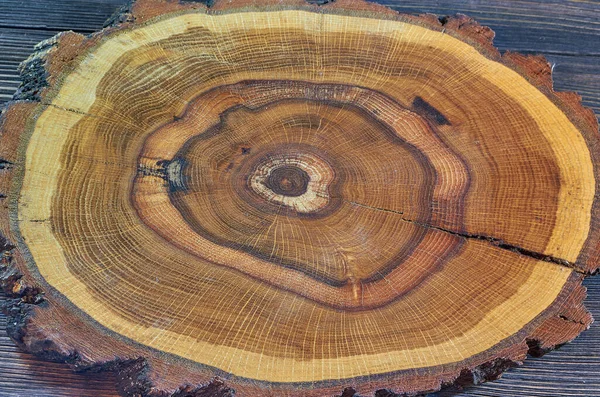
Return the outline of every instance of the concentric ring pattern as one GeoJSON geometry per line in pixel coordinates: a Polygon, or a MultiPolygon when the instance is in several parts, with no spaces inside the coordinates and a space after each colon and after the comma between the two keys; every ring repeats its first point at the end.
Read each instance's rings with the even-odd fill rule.
{"type": "Polygon", "coordinates": [[[84,53],[64,75],[32,125],[24,156],[24,172],[18,195],[18,220],[15,224],[40,279],[101,326],[136,343],[251,381],[309,384],[449,365],[480,355],[535,326],[576,277],[572,270],[556,262],[576,263],[588,248],[596,179],[588,144],[577,127],[549,98],[518,73],[456,37],[407,21],[301,10],[283,10],[210,13],[195,11],[163,16],[129,30],[116,30],[84,53]]]}

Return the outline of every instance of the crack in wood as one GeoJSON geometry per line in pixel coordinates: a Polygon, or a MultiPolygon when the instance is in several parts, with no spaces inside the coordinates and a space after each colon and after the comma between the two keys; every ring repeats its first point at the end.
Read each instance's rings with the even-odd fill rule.
{"type": "MultiPolygon", "coordinates": [[[[431,229],[458,236],[467,239],[473,239],[487,242],[496,247],[514,252],[535,259],[553,263],[564,266],[578,273],[587,275],[589,273],[578,268],[576,262],[571,262],[561,258],[527,249],[513,244],[508,243],[501,239],[491,236],[463,232],[459,232],[428,224],[424,222],[406,218],[402,216],[400,218],[402,221],[415,224],[427,229],[431,229]]],[[[345,200],[347,203],[364,208],[399,215],[404,215],[405,212],[367,205],[352,201],[345,200]]]]}
{"type": "Polygon", "coordinates": [[[575,320],[567,317],[567,316],[560,314],[562,315],[558,315],[559,318],[565,321],[566,321],[577,324],[583,325],[587,325],[588,324],[580,320],[575,320]]]}
{"type": "Polygon", "coordinates": [[[12,168],[14,164],[14,163],[4,159],[0,158],[0,170],[7,170],[12,168]]]}
{"type": "Polygon", "coordinates": [[[102,118],[76,109],[62,107],[52,103],[45,103],[41,102],[42,105],[53,107],[57,109],[77,114],[91,117],[96,118],[102,118]]]}

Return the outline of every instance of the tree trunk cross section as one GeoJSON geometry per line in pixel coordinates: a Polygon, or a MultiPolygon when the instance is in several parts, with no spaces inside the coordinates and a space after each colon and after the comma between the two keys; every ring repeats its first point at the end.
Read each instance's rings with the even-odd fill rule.
{"type": "Polygon", "coordinates": [[[86,37],[69,31],[37,45],[35,53],[21,66],[24,82],[0,120],[0,189],[5,203],[0,214],[3,286],[14,297],[6,306],[11,337],[24,349],[81,369],[116,370],[121,392],[128,395],[263,396],[385,395],[434,391],[445,385],[492,380],[530,354],[541,354],[578,336],[593,320],[585,307],[582,280],[598,270],[600,225],[598,125],[594,112],[582,106],[578,94],[552,91],[551,66],[543,57],[498,52],[492,44],[493,32],[467,17],[412,16],[359,0],[343,0],[321,5],[299,1],[203,4],[137,0],[100,33],[86,37]]]}

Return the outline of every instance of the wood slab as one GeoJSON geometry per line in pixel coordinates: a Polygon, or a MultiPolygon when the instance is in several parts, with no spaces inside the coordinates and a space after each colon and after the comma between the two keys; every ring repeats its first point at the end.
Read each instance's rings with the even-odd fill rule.
{"type": "MultiPolygon", "coordinates": [[[[170,243],[202,260],[212,259],[213,255],[223,254],[224,263],[210,263],[221,268],[227,268],[269,285],[267,292],[283,291],[282,299],[273,299],[280,308],[273,313],[281,313],[281,305],[284,304],[287,310],[297,311],[299,306],[310,300],[320,307],[329,306],[335,311],[343,313],[344,322],[348,317],[359,325],[368,311],[388,309],[400,318],[407,315],[407,309],[413,307],[415,302],[426,303],[431,297],[447,302],[448,308],[439,311],[456,313],[452,305],[468,306],[455,301],[450,302],[449,296],[426,292],[428,287],[440,290],[440,286],[446,286],[449,280],[455,280],[453,276],[471,268],[476,281],[479,276],[477,269],[493,270],[514,281],[520,278],[517,274],[528,274],[523,281],[535,298],[543,302],[549,291],[546,287],[554,283],[560,287],[546,306],[526,323],[519,326],[520,336],[513,339],[505,348],[498,347],[499,343],[482,353],[480,360],[464,360],[458,363],[451,361],[452,365],[425,366],[426,372],[396,369],[397,371],[382,370],[385,376],[369,376],[366,380],[365,375],[347,376],[361,369],[337,364],[337,377],[342,382],[354,378],[352,384],[358,384],[368,391],[381,390],[382,382],[389,382],[400,387],[389,387],[387,390],[415,392],[438,388],[443,383],[478,381],[496,377],[501,370],[520,360],[526,350],[538,353],[570,339],[589,324],[590,317],[580,304],[584,294],[580,286],[581,275],[595,271],[595,210],[593,193],[588,200],[589,209],[581,208],[581,215],[574,215],[584,220],[578,224],[588,225],[589,230],[585,236],[577,236],[580,227],[573,228],[572,222],[568,225],[565,219],[573,217],[573,202],[584,204],[587,189],[584,177],[581,177],[581,168],[576,173],[570,169],[573,162],[585,164],[584,150],[576,150],[578,138],[583,148],[589,148],[590,185],[592,193],[595,187],[595,154],[597,127],[594,115],[582,109],[576,95],[552,94],[550,77],[550,66],[542,58],[520,56],[512,53],[501,58],[490,45],[491,32],[464,17],[437,20],[431,17],[394,16],[391,22],[388,20],[391,13],[379,8],[365,10],[361,2],[331,6],[332,12],[323,11],[325,8],[302,6],[300,10],[277,10],[274,13],[324,14],[334,21],[331,26],[338,26],[335,18],[367,19],[366,26],[373,20],[373,12],[377,18],[386,18],[384,22],[379,21],[378,30],[381,24],[408,25],[412,29],[418,28],[447,35],[450,40],[456,40],[464,44],[456,44],[460,53],[460,45],[466,45],[476,49],[483,62],[492,61],[503,65],[506,75],[493,70],[490,82],[502,85],[502,81],[510,77],[522,78],[524,87],[520,87],[512,97],[536,122],[525,129],[525,116],[517,116],[518,113],[508,104],[505,111],[495,107],[494,111],[518,119],[510,127],[493,128],[499,135],[480,134],[484,145],[487,139],[492,143],[482,151],[478,146],[482,143],[478,139],[469,142],[468,131],[475,131],[464,125],[470,118],[460,120],[461,107],[454,103],[455,97],[438,99],[441,102],[432,105],[432,91],[424,98],[425,94],[419,95],[422,87],[431,90],[417,80],[425,77],[443,83],[442,77],[424,70],[421,77],[418,71],[412,74],[412,63],[403,85],[398,85],[407,92],[401,93],[390,84],[390,88],[367,82],[371,78],[369,73],[375,74],[388,72],[386,63],[373,69],[372,63],[353,64],[354,67],[361,67],[369,73],[360,72],[355,76],[356,68],[352,74],[331,68],[335,76],[334,81],[325,81],[305,70],[305,72],[292,69],[292,73],[307,73],[311,77],[299,78],[296,82],[282,79],[269,80],[267,83],[250,79],[235,84],[235,78],[231,84],[219,85],[218,88],[198,89],[200,91],[187,93],[189,100],[181,100],[181,95],[172,96],[168,76],[164,87],[167,88],[159,91],[175,103],[163,104],[158,108],[163,110],[170,106],[182,112],[168,111],[153,114],[156,104],[140,104],[141,107],[116,112],[116,100],[110,98],[110,88],[93,88],[107,93],[105,98],[101,98],[98,111],[90,112],[78,107],[89,93],[75,82],[70,85],[67,75],[71,72],[82,78],[85,57],[93,58],[94,51],[102,51],[103,38],[100,35],[87,40],[75,35],[60,35],[57,46],[54,42],[39,47],[39,53],[23,68],[29,79],[20,93],[20,98],[31,101],[11,106],[4,115],[5,168],[7,170],[6,184],[21,184],[19,206],[14,206],[16,225],[5,233],[8,235],[30,228],[31,236],[43,229],[49,229],[52,235],[58,231],[66,245],[61,247],[65,250],[74,236],[68,235],[68,220],[62,217],[57,226],[43,224],[52,223],[52,214],[91,213],[95,217],[94,209],[89,206],[77,207],[85,200],[89,173],[97,164],[105,164],[97,170],[103,178],[115,177],[118,171],[110,171],[111,165],[122,171],[124,163],[112,164],[107,159],[113,160],[112,146],[105,144],[109,151],[108,157],[98,162],[98,141],[91,142],[90,151],[93,156],[86,159],[88,167],[77,166],[75,158],[84,157],[69,152],[68,157],[73,164],[84,171],[79,182],[74,179],[78,177],[69,171],[67,179],[72,178],[65,195],[54,201],[66,207],[57,210],[46,218],[32,215],[40,215],[45,210],[41,204],[38,211],[34,202],[45,201],[38,196],[23,204],[24,193],[29,183],[37,184],[26,179],[29,168],[20,164],[27,164],[27,152],[35,149],[31,149],[37,129],[46,116],[50,120],[48,133],[54,139],[66,125],[82,128],[75,132],[78,142],[82,131],[99,131],[100,136],[112,140],[121,135],[111,130],[111,123],[124,123],[134,136],[136,126],[151,129],[152,135],[143,139],[144,142],[132,175],[136,175],[131,200],[136,211],[147,227],[167,241],[189,225],[190,232],[183,233],[184,240],[170,243]],[[329,236],[321,232],[324,224],[314,227],[308,235],[313,237],[313,233],[322,233],[324,237],[314,236],[318,242],[327,240],[327,244],[307,244],[304,238],[289,240],[287,248],[284,246],[273,253],[277,245],[277,218],[299,219],[282,225],[288,232],[284,236],[293,236],[295,231],[312,226],[323,220],[342,225],[342,230],[350,236],[358,234],[352,231],[352,227],[363,228],[370,224],[380,224],[381,232],[362,233],[366,239],[362,244],[368,243],[385,252],[379,256],[385,259],[386,253],[392,253],[393,247],[386,248],[390,240],[381,236],[400,231],[400,236],[407,234],[406,240],[401,239],[396,242],[409,246],[424,244],[421,248],[441,248],[441,256],[447,256],[447,265],[431,262],[435,271],[411,271],[411,262],[414,269],[418,269],[428,261],[413,250],[410,253],[397,252],[392,258],[403,258],[395,263],[393,268],[383,260],[361,253],[360,244],[343,245],[350,239],[338,233],[329,236]],[[251,231],[252,222],[248,220],[251,208],[234,220],[222,221],[223,219],[236,217],[231,215],[238,206],[231,194],[219,195],[219,192],[229,186],[238,197],[238,204],[242,201],[261,213],[256,220],[258,225],[270,213],[276,226],[272,237],[268,233],[251,247],[237,242],[244,240],[244,233],[258,234],[251,231]],[[502,227],[506,215],[496,214],[494,210],[505,211],[502,192],[515,192],[514,186],[541,186],[541,192],[536,187],[519,206],[514,199],[508,207],[509,213],[522,211],[516,218],[535,215],[535,220],[521,220],[522,223],[502,227]],[[375,194],[369,190],[369,184],[364,183],[365,175],[360,175],[361,170],[367,173],[368,180],[381,179],[381,175],[402,163],[401,171],[404,175],[394,176],[398,182],[384,178],[378,186],[393,185],[386,194],[375,194]],[[488,152],[501,163],[488,165],[488,175],[494,175],[493,171],[507,167],[507,174],[513,178],[505,178],[511,181],[503,186],[502,179],[495,186],[494,181],[477,184],[477,181],[486,180],[485,156],[480,156],[479,152],[488,152]],[[217,141],[223,136],[231,137],[239,142],[234,144],[234,154],[243,156],[239,163],[225,161],[221,169],[218,161],[216,163],[204,156],[215,148],[224,148],[214,154],[217,159],[225,159],[233,144],[228,141],[224,144],[217,141]],[[310,138],[319,139],[319,129],[324,121],[328,136],[321,138],[323,147],[307,144],[301,141],[290,143],[286,128],[297,129],[296,136],[306,133],[310,138]],[[333,259],[325,259],[325,262],[300,260],[297,254],[303,245],[306,253],[307,246],[316,251],[311,254],[314,257],[327,257],[327,253],[334,251],[333,259]],[[15,149],[21,136],[32,133],[22,161],[9,157],[19,151],[15,149]],[[401,192],[393,188],[404,185],[412,185],[404,178],[415,177],[424,187],[422,192],[417,189],[401,192]],[[540,137],[548,140],[549,152],[557,156],[549,164],[547,154],[543,154],[542,143],[535,138],[535,124],[540,137]],[[572,136],[551,135],[557,131],[544,134],[544,122],[556,129],[557,127],[564,128],[565,133],[572,131],[572,136]],[[556,201],[556,209],[551,214],[535,214],[534,206],[548,208],[548,202],[556,201]],[[343,148],[347,135],[350,134],[352,143],[360,143],[363,138],[369,143],[360,145],[360,152],[352,153],[354,146],[343,148]],[[382,141],[378,143],[377,132],[388,131],[391,137],[399,137],[401,142],[382,141]],[[389,282],[378,284],[373,274],[390,271],[381,280],[392,277],[394,288],[388,288],[389,282]],[[252,152],[255,145],[276,145],[276,150],[258,154],[252,152]],[[185,240],[185,235],[195,233],[211,243],[224,248],[198,243],[197,239],[185,240]],[[431,202],[423,208],[419,205],[405,208],[404,203],[410,204],[412,194],[422,197],[411,200],[431,202]],[[486,194],[476,194],[472,192],[485,191],[489,183],[493,192],[501,191],[497,199],[486,197],[486,194]],[[558,110],[549,113],[539,109],[539,101],[548,101],[549,106],[558,110]],[[520,149],[524,152],[525,164],[512,164],[520,149]],[[364,218],[367,223],[344,226],[343,221],[364,218]],[[186,225],[169,225],[176,220],[178,211],[186,225]],[[211,117],[202,111],[213,108],[217,117],[211,122],[211,117]],[[376,205],[358,201],[355,197],[385,203],[376,205]],[[544,294],[537,295],[526,282],[535,281],[535,287],[544,294]],[[396,311],[388,306],[402,302],[406,308],[396,311]],[[22,226],[27,223],[20,216],[26,214],[30,223],[39,223],[39,226],[22,226]],[[207,206],[212,209],[208,214],[217,213],[207,218],[207,213],[197,209],[207,206]],[[283,267],[277,270],[270,265],[274,255],[278,257],[275,264],[283,267]],[[517,149],[502,162],[508,147],[517,149]],[[356,78],[360,83],[346,84],[344,78],[356,78]],[[243,257],[250,262],[240,261],[238,255],[249,254],[255,259],[243,257]],[[439,271],[439,278],[422,280],[423,274],[436,276],[439,271]],[[50,90],[40,86],[42,80],[50,81],[50,90]],[[299,296],[300,301],[285,299],[291,293],[299,296]],[[74,208],[66,204],[66,197],[73,197],[74,208]],[[496,143],[498,136],[506,137],[501,146],[496,143]],[[312,124],[314,120],[322,120],[313,132],[312,124]],[[207,133],[198,132],[197,129],[204,123],[207,133]],[[65,124],[56,129],[56,120],[63,120],[65,124]],[[536,148],[530,148],[526,142],[536,141],[536,148]],[[553,186],[556,192],[549,199],[545,193],[551,192],[553,186]],[[463,140],[451,133],[464,132],[463,140]],[[277,138],[277,133],[284,129],[285,137],[277,138]],[[524,170],[532,175],[527,183],[527,177],[522,175],[524,170]],[[144,106],[151,110],[148,115],[140,116],[144,112],[144,106]],[[77,99],[72,105],[67,101],[70,96],[77,99]],[[407,293],[397,291],[404,283],[407,293]],[[339,119],[328,119],[328,115],[337,114],[339,119]],[[365,148],[371,144],[374,148],[372,154],[365,148]],[[87,51],[73,62],[79,51],[87,51]],[[381,157],[390,163],[377,164],[381,157]],[[535,91],[542,95],[528,99],[535,91]],[[84,189],[80,193],[73,193],[73,188],[84,189]],[[477,214],[486,213],[485,219],[479,219],[477,214]],[[579,195],[576,198],[570,198],[576,189],[579,195]],[[412,165],[407,157],[416,156],[412,165]],[[160,122],[160,118],[171,118],[168,122],[160,122]],[[514,176],[525,177],[524,181],[518,181],[514,176]],[[154,219],[159,212],[164,220],[154,219]],[[507,266],[505,269],[497,269],[495,259],[499,266],[507,266]],[[385,153],[385,147],[392,144],[390,151],[385,153]],[[65,90],[64,86],[73,87],[74,91],[65,90]],[[79,115],[75,121],[68,119],[75,117],[71,113],[79,115]],[[432,367],[441,374],[430,373],[432,367]],[[428,181],[429,173],[437,176],[428,181]],[[406,151],[404,155],[398,155],[396,151],[406,151]],[[536,118],[535,113],[540,112],[543,115],[536,118]],[[559,117],[566,117],[562,125],[559,117]],[[476,215],[469,217],[469,209],[476,215]],[[228,229],[223,232],[223,221],[228,229]],[[404,272],[397,271],[402,264],[404,272]],[[515,132],[525,132],[525,137],[515,132]],[[556,273],[549,278],[546,273],[556,273]],[[282,118],[292,124],[279,121],[282,118]],[[260,140],[267,136],[268,142],[260,140]],[[544,280],[550,284],[540,285],[544,280]],[[532,92],[527,91],[527,87],[532,87],[532,92]],[[586,221],[586,212],[591,211],[586,221]],[[466,176],[454,178],[462,173],[466,176]],[[410,87],[417,87],[412,93],[410,87]],[[554,176],[559,175],[558,183],[554,176]],[[374,215],[361,215],[360,212],[374,215]],[[562,152],[572,150],[566,155],[562,152]],[[486,352],[493,355],[485,357],[486,352]],[[390,115],[400,116],[394,119],[390,115]],[[465,197],[456,199],[456,195],[465,197]],[[189,252],[193,247],[197,251],[189,252]],[[557,144],[559,149],[552,149],[557,144]],[[561,273],[568,273],[566,278],[561,273]],[[378,161],[367,161],[370,158],[378,161]]],[[[46,321],[42,321],[45,313],[57,310],[47,320],[62,320],[73,315],[74,308],[68,305],[75,302],[77,293],[61,301],[65,291],[55,287],[61,283],[67,284],[66,291],[77,288],[64,282],[66,274],[55,275],[56,284],[41,285],[49,280],[35,255],[24,259],[21,266],[17,257],[26,250],[16,250],[7,245],[7,262],[14,262],[21,273],[27,273],[25,278],[19,278],[13,272],[14,267],[7,268],[7,288],[21,297],[21,302],[13,306],[8,311],[15,318],[21,316],[28,321],[27,327],[15,327],[16,337],[29,348],[54,358],[67,358],[73,365],[82,367],[97,367],[100,361],[102,368],[118,368],[122,374],[139,378],[140,371],[148,366],[154,370],[160,367],[161,359],[168,363],[168,357],[150,357],[143,363],[132,358],[105,359],[112,354],[118,344],[109,343],[99,360],[95,352],[105,347],[95,346],[92,348],[88,346],[87,357],[81,357],[90,334],[78,335],[91,319],[80,316],[79,320],[68,319],[72,325],[75,320],[79,332],[73,334],[72,340],[59,342],[65,344],[61,346],[56,342],[65,336],[56,334],[47,335],[49,327],[46,321]],[[50,288],[57,288],[57,302],[65,306],[56,309],[43,307],[54,301],[50,299],[50,288]],[[36,316],[25,313],[23,309],[35,304],[36,316]],[[43,302],[40,293],[43,290],[46,293],[43,302]],[[41,322],[38,330],[32,324],[41,322]],[[30,335],[33,327],[35,336],[30,335]],[[31,263],[27,268],[25,262],[31,263]]],[[[290,387],[280,384],[286,383],[283,379],[245,379],[229,367],[217,381],[214,378],[206,386],[195,388],[195,393],[219,392],[223,394],[231,393],[227,381],[238,386],[236,389],[262,395],[269,390],[276,390],[277,395],[301,393],[320,393],[338,386],[325,384],[334,379],[317,379],[313,372],[310,379],[304,379],[304,383],[311,382],[311,385],[302,384],[303,377],[291,378],[290,387]],[[238,375],[229,377],[226,374],[238,375]]],[[[79,252],[74,253],[76,260],[65,267],[97,265],[97,260],[88,258],[105,254],[105,261],[113,256],[102,251],[111,245],[108,240],[113,238],[104,233],[96,237],[104,239],[102,243],[89,244],[89,241],[80,244],[78,251],[84,247],[91,249],[85,255],[90,263],[84,264],[79,252]]],[[[342,336],[347,354],[354,347],[359,349],[368,371],[367,356],[378,356],[370,352],[364,355],[359,344],[348,343],[347,339],[362,335],[358,333],[338,331],[336,327],[324,333],[328,335],[327,345],[331,346],[331,337],[342,336]]],[[[158,382],[157,393],[167,391],[168,387],[160,387],[171,381],[175,386],[182,374],[174,374],[173,379],[167,379],[171,375],[155,374],[147,378],[145,372],[139,384],[148,380],[158,382]]],[[[47,155],[41,156],[39,168],[46,174],[54,161],[52,157],[62,150],[52,150],[52,145],[41,143],[36,150],[47,149],[47,155]]],[[[139,11],[133,11],[133,19],[137,21],[156,16],[157,10],[154,3],[141,3],[139,11]]],[[[137,28],[135,22],[103,33],[109,38],[125,34],[126,29],[139,29],[141,32],[146,26],[137,28]]],[[[426,321],[421,311],[410,321],[403,321],[408,328],[386,331],[405,336],[415,321],[426,321]]],[[[467,291],[481,289],[488,290],[490,281],[487,277],[470,285],[467,291]]],[[[47,241],[46,237],[29,239],[23,235],[11,240],[22,239],[21,244],[31,250],[31,244],[24,241],[47,241]]],[[[504,313],[491,315],[498,321],[512,323],[516,310],[507,309],[513,316],[506,320],[504,313]]],[[[106,281],[108,288],[99,287],[96,280],[87,286],[106,292],[116,279],[106,281]]],[[[97,317],[83,309],[84,312],[108,328],[111,328],[100,320],[106,307],[101,307],[97,317]]],[[[429,342],[440,337],[425,336],[422,330],[430,327],[418,328],[425,338],[426,349],[433,347],[429,342]]],[[[415,45],[441,40],[436,37],[435,40],[426,36],[420,36],[415,45]]],[[[170,19],[185,19],[189,14],[161,19],[168,30],[170,19]]],[[[482,125],[495,122],[494,118],[483,111],[482,125]]],[[[96,236],[88,226],[74,228],[86,235],[96,236]]],[[[326,67],[329,56],[317,57],[319,68],[326,67]]],[[[182,350],[177,353],[169,351],[173,346],[158,345],[162,349],[179,356],[189,353],[182,350]]],[[[173,41],[174,48],[182,42],[186,44],[185,32],[173,41]]],[[[135,94],[135,88],[124,87],[125,94],[116,93],[115,96],[135,94]]],[[[413,44],[409,33],[403,37],[409,50],[413,44]]],[[[373,361],[374,368],[385,367],[386,360],[373,361]]],[[[126,332],[126,327],[119,329],[136,342],[136,333],[126,332]]],[[[106,185],[111,183],[92,178],[92,185],[106,185]]],[[[417,59],[427,59],[426,51],[409,51],[418,53],[417,59]]],[[[108,273],[106,269],[114,267],[112,265],[92,272],[92,274],[108,273]]],[[[90,297],[86,289],[79,289],[84,301],[90,297]]],[[[505,301],[510,301],[514,295],[498,293],[505,301]]],[[[444,58],[450,70],[458,63],[444,58]]],[[[300,46],[300,54],[303,56],[296,59],[306,59],[308,53],[300,46]]],[[[476,73],[481,66],[476,62],[475,72],[467,68],[464,73],[476,73]]],[[[472,88],[481,88],[477,82],[463,84],[472,88]]],[[[291,373],[283,366],[279,369],[284,377],[291,373]]],[[[140,305],[133,301],[134,313],[139,314],[140,305]]],[[[389,349],[391,342],[385,337],[382,346],[389,349]]],[[[89,76],[93,79],[100,79],[92,73],[93,66],[89,66],[89,76]]],[[[203,358],[186,358],[206,365],[203,358]]],[[[112,49],[104,43],[106,53],[116,58],[116,55],[108,51],[112,49]]],[[[177,11],[166,6],[157,12],[177,11]]],[[[152,244],[147,250],[154,252],[160,249],[152,244]]],[[[98,208],[98,219],[103,219],[102,207],[98,208]]],[[[160,303],[162,296],[158,295],[152,306],[160,303]]],[[[493,90],[472,90],[478,93],[485,91],[488,96],[493,90]]],[[[192,377],[195,372],[203,372],[198,368],[189,371],[192,377]]],[[[148,61],[161,60],[148,54],[148,61]]],[[[56,264],[48,265],[51,271],[56,271],[56,264]]],[[[124,315],[125,313],[111,313],[108,317],[124,315]]],[[[481,75],[489,80],[490,76],[484,70],[481,75]]],[[[75,223],[82,222],[82,216],[76,216],[75,223]]],[[[191,363],[179,363],[188,370],[191,363]]],[[[218,4],[206,14],[211,15],[212,10],[219,10],[218,4]]],[[[194,65],[188,65],[190,73],[194,73],[194,65]]],[[[176,280],[175,286],[181,288],[181,280],[176,280]]],[[[159,313],[164,316],[165,311],[155,311],[154,318],[159,313]]],[[[48,255],[46,246],[39,251],[48,255]]],[[[434,88],[446,94],[436,83],[434,88]]],[[[143,74],[133,81],[143,81],[143,74]]],[[[128,341],[123,341],[125,348],[130,348],[128,341]]],[[[521,197],[517,194],[509,193],[509,197],[521,197]]],[[[115,337],[110,331],[105,336],[113,338],[115,337]]],[[[487,331],[476,331],[487,337],[487,331]]],[[[213,368],[204,372],[216,374],[213,368]]],[[[439,335],[449,337],[446,330],[439,335]]],[[[270,376],[274,373],[266,369],[265,373],[270,376]]],[[[136,53],[132,60],[137,60],[140,54],[136,53]]],[[[116,75],[127,74],[122,69],[116,75]]],[[[252,299],[242,306],[252,305],[252,299]]],[[[480,114],[470,113],[472,119],[480,114]]],[[[450,338],[453,344],[460,339],[450,338]]],[[[240,54],[244,62],[247,54],[240,54]]],[[[143,351],[151,356],[154,351],[143,351]]],[[[353,393],[350,387],[344,393],[353,393]]],[[[84,303],[76,304],[81,310],[84,303]]],[[[437,324],[438,317],[430,320],[437,324]]],[[[291,329],[298,330],[295,322],[291,329]]],[[[172,260],[171,254],[167,256],[167,261],[172,260]]],[[[172,323],[166,325],[170,332],[172,323]]],[[[206,275],[200,281],[205,284],[206,275]]],[[[292,374],[295,374],[292,358],[292,374]]],[[[160,49],[169,42],[161,43],[160,49]]],[[[408,344],[413,352],[415,346],[408,344]]],[[[154,344],[158,337],[151,338],[154,344]]],[[[292,23],[284,28],[296,26],[292,23]]],[[[340,346],[339,342],[334,342],[334,346],[340,346]]],[[[146,394],[154,391],[142,390],[146,394]]],[[[355,52],[354,46],[347,46],[355,52]]],[[[510,97],[509,91],[502,91],[510,97]]],[[[336,320],[325,322],[335,324],[336,320]]],[[[518,295],[521,287],[514,292],[518,295]]],[[[355,29],[360,34],[360,26],[355,29]]],[[[345,39],[337,39],[342,44],[345,39]]],[[[375,44],[367,48],[377,48],[375,44]]],[[[32,192],[40,192],[33,187],[32,192]]],[[[285,343],[289,343],[289,333],[285,343]]],[[[400,75],[403,76],[400,62],[400,75]]],[[[243,370],[249,367],[244,363],[243,370]]],[[[40,177],[43,182],[47,176],[40,177]]],[[[480,138],[479,134],[471,138],[480,138]]],[[[192,302],[196,308],[198,302],[192,302]]],[[[278,58],[285,63],[285,58],[278,58]]],[[[426,307],[437,305],[426,304],[426,307]]],[[[438,363],[436,358],[431,362],[438,363]]],[[[443,70],[443,62],[439,67],[443,70]]],[[[530,304],[531,295],[527,299],[530,304]]]]}

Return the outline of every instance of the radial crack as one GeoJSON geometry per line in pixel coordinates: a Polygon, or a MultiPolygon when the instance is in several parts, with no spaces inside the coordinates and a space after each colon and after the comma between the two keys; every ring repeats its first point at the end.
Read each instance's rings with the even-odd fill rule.
{"type": "Polygon", "coordinates": [[[7,160],[0,158],[0,170],[9,169],[15,164],[7,160]]]}
{"type": "Polygon", "coordinates": [[[345,201],[352,205],[364,208],[403,216],[399,217],[402,221],[415,224],[427,229],[437,230],[464,238],[485,241],[496,247],[514,252],[526,256],[539,260],[553,263],[567,267],[579,273],[588,275],[588,273],[580,269],[575,262],[571,262],[564,259],[527,249],[508,243],[501,239],[490,236],[455,231],[428,224],[423,222],[404,217],[404,212],[400,211],[367,205],[352,201],[345,201]]]}
{"type": "Polygon", "coordinates": [[[558,315],[559,318],[565,321],[567,321],[573,323],[587,326],[588,324],[585,322],[580,320],[576,320],[566,317],[568,316],[562,315],[558,315]]]}
{"type": "MultiPolygon", "coordinates": [[[[362,204],[357,202],[351,201],[346,200],[346,202],[352,205],[361,207],[365,208],[379,211],[386,212],[403,215],[405,213],[404,212],[378,207],[362,204]]],[[[403,218],[402,219],[402,220],[410,222],[414,222],[403,218]]]]}

